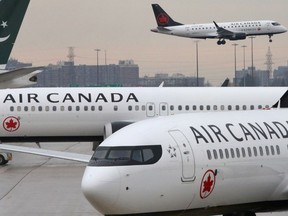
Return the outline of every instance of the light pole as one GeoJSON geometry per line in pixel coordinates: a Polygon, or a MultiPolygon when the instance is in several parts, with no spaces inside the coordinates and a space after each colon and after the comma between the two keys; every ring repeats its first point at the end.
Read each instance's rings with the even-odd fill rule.
{"type": "Polygon", "coordinates": [[[256,37],[252,36],[250,37],[251,39],[251,72],[252,82],[252,86],[254,86],[254,63],[253,60],[254,62],[254,58],[253,54],[254,56],[253,51],[253,39],[256,37]]]}
{"type": "Polygon", "coordinates": [[[198,57],[198,45],[199,41],[195,41],[196,45],[196,76],[197,88],[199,85],[199,72],[198,57]]]}
{"type": "Polygon", "coordinates": [[[100,49],[97,48],[97,49],[94,50],[97,52],[97,76],[96,74],[97,80],[97,85],[99,85],[100,84],[99,79],[100,75],[99,77],[99,52],[102,50],[100,49]]]}
{"type": "Polygon", "coordinates": [[[237,62],[236,55],[236,46],[237,46],[239,45],[235,43],[231,45],[235,46],[234,47],[234,78],[235,76],[234,81],[234,86],[238,85],[237,84],[236,79],[236,69],[237,71],[236,64],[236,60],[237,62]]]}
{"type": "Polygon", "coordinates": [[[244,45],[242,46],[243,50],[243,64],[244,78],[244,86],[246,86],[246,67],[245,62],[246,58],[245,53],[245,48],[248,46],[244,45]]]}

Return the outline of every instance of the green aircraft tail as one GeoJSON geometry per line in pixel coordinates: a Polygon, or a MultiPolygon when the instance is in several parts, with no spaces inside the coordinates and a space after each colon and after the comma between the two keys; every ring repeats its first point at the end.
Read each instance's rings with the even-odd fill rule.
{"type": "Polygon", "coordinates": [[[29,4],[30,0],[1,0],[0,3],[0,69],[5,69],[8,60],[14,44],[24,17],[29,4]]]}

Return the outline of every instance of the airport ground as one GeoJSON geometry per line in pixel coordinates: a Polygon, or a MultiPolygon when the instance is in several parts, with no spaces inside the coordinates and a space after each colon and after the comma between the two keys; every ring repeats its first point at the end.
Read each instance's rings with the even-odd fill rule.
{"type": "MultiPolygon", "coordinates": [[[[25,216],[98,216],[102,215],[93,208],[85,198],[81,191],[81,180],[86,164],[58,159],[52,159],[38,156],[14,153],[13,160],[5,166],[0,167],[0,215],[25,216]]],[[[41,147],[54,150],[67,151],[88,154],[92,154],[91,147],[91,143],[44,143],[41,147]]],[[[257,214],[257,216],[282,216],[287,215],[287,211],[282,213],[273,213],[257,214]]],[[[31,147],[36,144],[24,144],[31,147]]]]}

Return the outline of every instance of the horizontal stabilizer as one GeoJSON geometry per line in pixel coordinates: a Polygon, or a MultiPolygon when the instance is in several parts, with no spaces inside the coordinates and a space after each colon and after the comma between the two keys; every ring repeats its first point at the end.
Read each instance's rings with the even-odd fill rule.
{"type": "Polygon", "coordinates": [[[44,149],[40,149],[28,147],[24,147],[8,145],[0,144],[0,150],[6,151],[13,152],[23,153],[36,155],[48,157],[61,159],[75,161],[79,162],[88,163],[89,162],[92,155],[88,155],[75,153],[66,152],[49,150],[44,149]]]}

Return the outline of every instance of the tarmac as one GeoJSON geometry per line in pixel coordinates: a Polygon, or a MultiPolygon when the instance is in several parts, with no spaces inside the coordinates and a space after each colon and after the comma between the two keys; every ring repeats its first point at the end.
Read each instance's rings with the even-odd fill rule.
{"type": "MultiPolygon", "coordinates": [[[[5,215],[17,216],[101,216],[101,214],[95,210],[85,198],[81,190],[81,182],[86,164],[58,159],[50,158],[39,156],[17,153],[13,153],[13,160],[4,166],[0,166],[0,216],[7,216],[5,215]]],[[[41,143],[42,148],[47,149],[87,154],[92,155],[92,143],[77,143],[41,143]]],[[[279,213],[267,213],[257,214],[257,216],[286,216],[288,212],[283,212],[279,213]]],[[[36,144],[26,143],[21,146],[36,147],[36,144]]]]}
{"type": "MultiPolygon", "coordinates": [[[[90,216],[100,216],[101,214],[95,210],[85,198],[81,190],[81,182],[86,164],[75,162],[17,153],[13,153],[13,160],[4,166],[0,166],[0,215],[3,216],[9,215],[14,216],[90,216]]],[[[87,154],[92,154],[91,143],[41,143],[42,148],[62,151],[66,151],[87,154]]],[[[22,146],[27,146],[32,147],[37,145],[29,143],[22,146]]]]}

